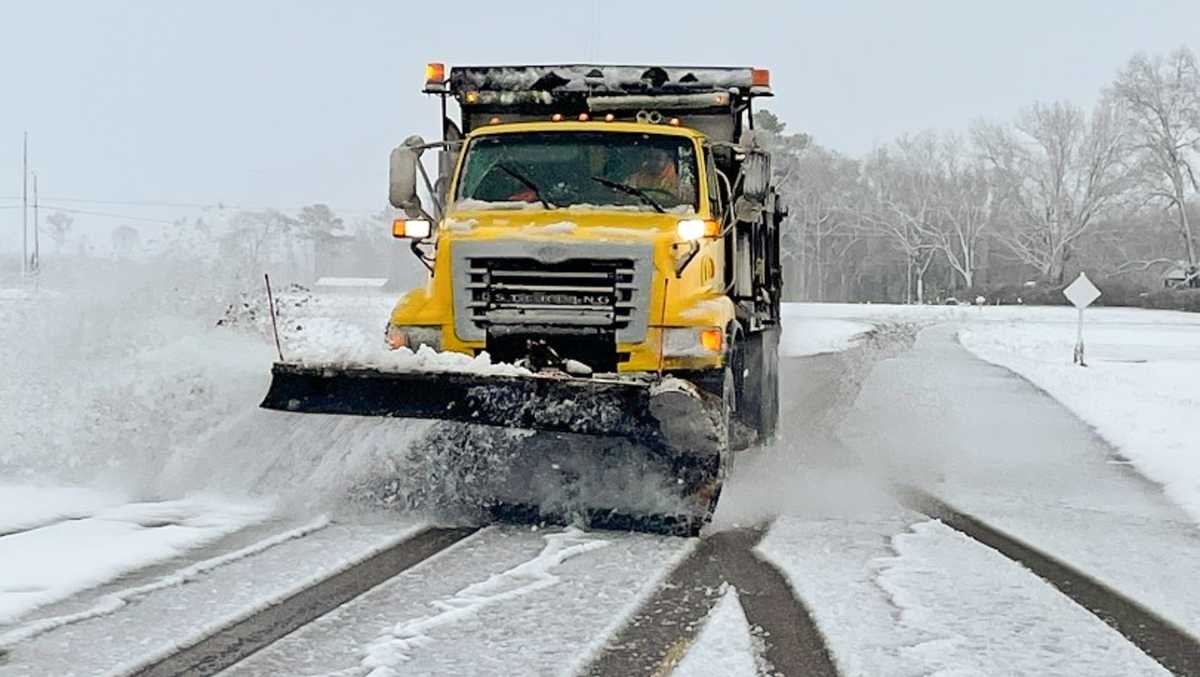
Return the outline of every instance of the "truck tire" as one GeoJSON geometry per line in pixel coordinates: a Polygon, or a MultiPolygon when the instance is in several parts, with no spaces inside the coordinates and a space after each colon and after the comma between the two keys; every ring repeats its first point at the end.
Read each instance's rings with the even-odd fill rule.
{"type": "Polygon", "coordinates": [[[779,327],[772,327],[749,337],[745,340],[745,362],[747,371],[743,384],[744,391],[739,399],[742,406],[738,413],[744,423],[757,431],[760,442],[767,442],[775,435],[779,417],[778,356],[779,327]]]}

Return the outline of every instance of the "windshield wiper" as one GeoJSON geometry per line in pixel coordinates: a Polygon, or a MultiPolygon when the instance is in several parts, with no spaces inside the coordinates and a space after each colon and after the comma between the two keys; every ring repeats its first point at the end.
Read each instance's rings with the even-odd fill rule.
{"type": "Polygon", "coordinates": [[[536,197],[547,210],[553,209],[558,206],[550,202],[543,196],[541,190],[534,182],[524,175],[506,164],[502,163],[498,163],[496,167],[508,174],[534,193],[536,197]]]}
{"type": "Polygon", "coordinates": [[[643,190],[630,185],[599,176],[592,176],[591,179],[600,183],[606,186],[636,197],[652,207],[659,213],[666,213],[665,209],[656,201],[652,198],[643,190]]]}

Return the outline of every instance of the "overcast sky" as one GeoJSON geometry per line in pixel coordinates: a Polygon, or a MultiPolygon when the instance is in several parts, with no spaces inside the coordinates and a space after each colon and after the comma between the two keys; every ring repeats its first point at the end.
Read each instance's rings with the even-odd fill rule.
{"type": "MultiPolygon", "coordinates": [[[[1088,105],[1135,50],[1165,51],[1184,43],[1200,51],[1200,1],[1008,0],[1004,2],[862,0],[842,2],[551,2],[253,1],[62,1],[4,2],[0,35],[0,244],[10,248],[19,235],[19,210],[10,208],[20,193],[20,134],[27,129],[45,203],[66,204],[62,199],[210,203],[287,208],[322,201],[346,212],[374,210],[385,204],[387,155],[391,147],[410,133],[436,134],[436,101],[419,95],[424,63],[533,63],[589,61],[659,64],[750,65],[771,68],[777,98],[770,104],[794,130],[810,132],[822,144],[857,156],[901,133],[929,128],[962,128],[978,117],[1006,118],[1033,101],[1062,98],[1088,105]]],[[[132,205],[71,202],[76,208],[157,218],[171,213],[132,205]]],[[[107,229],[121,221],[84,216],[107,229]]]]}

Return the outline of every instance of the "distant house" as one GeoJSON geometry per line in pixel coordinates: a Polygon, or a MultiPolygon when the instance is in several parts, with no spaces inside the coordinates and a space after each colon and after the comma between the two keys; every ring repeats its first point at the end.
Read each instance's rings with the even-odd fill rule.
{"type": "Polygon", "coordinates": [[[1164,274],[1163,278],[1165,287],[1170,288],[1181,288],[1185,287],[1196,288],[1200,288],[1200,269],[1196,266],[1190,266],[1184,262],[1180,262],[1167,270],[1164,274]]]}

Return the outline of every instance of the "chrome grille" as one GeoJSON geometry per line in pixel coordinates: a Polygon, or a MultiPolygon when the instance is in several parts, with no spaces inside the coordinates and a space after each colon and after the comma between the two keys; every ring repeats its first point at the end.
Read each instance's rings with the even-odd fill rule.
{"type": "Polygon", "coordinates": [[[467,304],[473,322],[480,327],[496,324],[538,324],[606,327],[621,330],[629,326],[632,314],[637,306],[635,299],[635,266],[633,260],[570,260],[549,264],[529,258],[481,258],[467,258],[469,278],[465,286],[470,296],[467,304]]]}
{"type": "Polygon", "coordinates": [[[653,246],[645,243],[502,240],[456,242],[452,244],[452,266],[454,285],[455,332],[461,340],[484,341],[489,327],[501,325],[541,325],[613,328],[618,342],[639,342],[645,340],[648,321],[647,307],[653,273],[653,246]]]}

